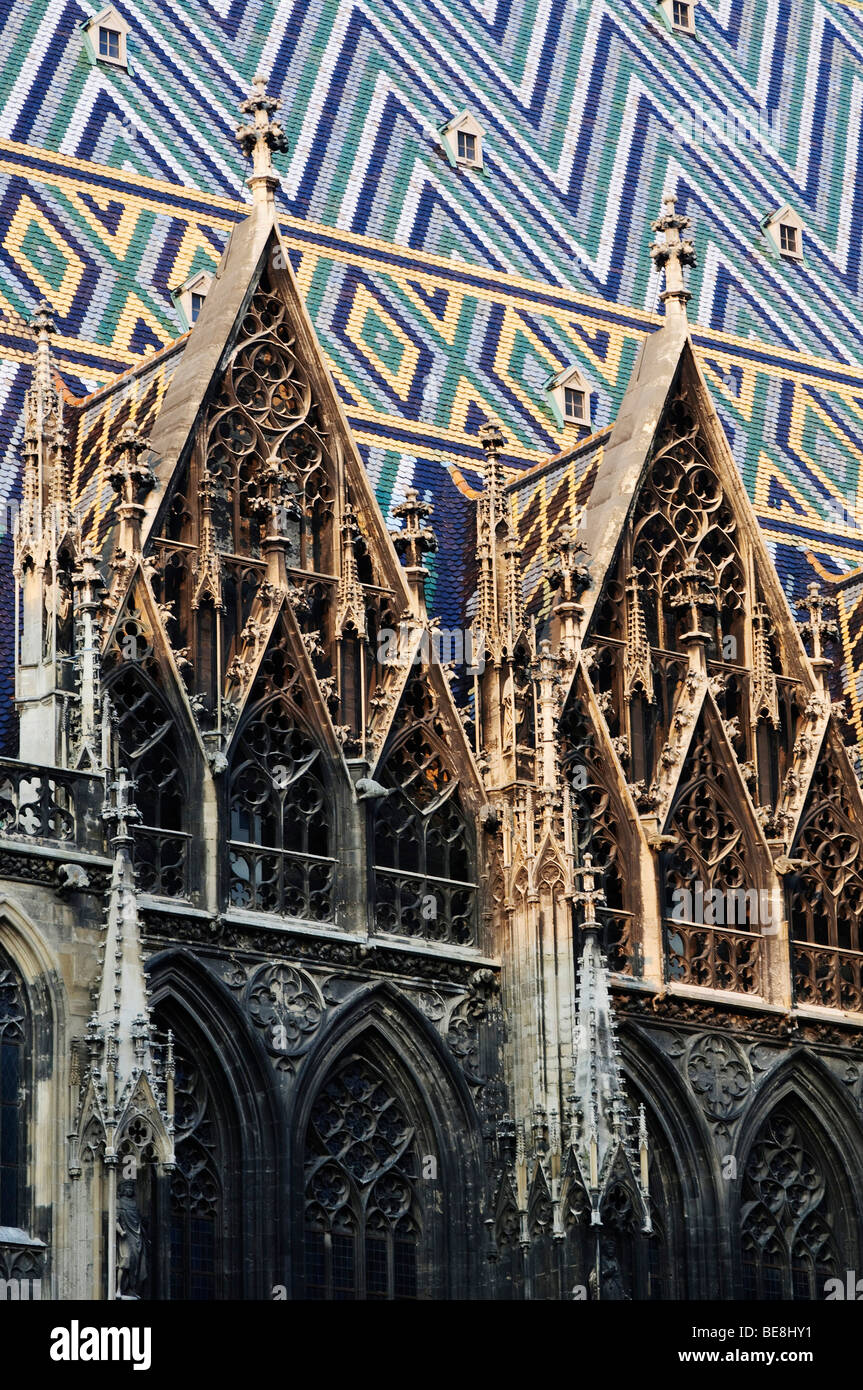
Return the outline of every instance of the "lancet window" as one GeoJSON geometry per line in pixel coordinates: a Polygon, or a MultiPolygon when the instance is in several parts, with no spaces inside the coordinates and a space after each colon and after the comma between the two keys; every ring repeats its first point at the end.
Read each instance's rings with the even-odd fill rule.
{"type": "Polygon", "coordinates": [[[761,986],[761,946],[758,885],[729,774],[708,722],[703,717],[698,723],[667,827],[680,843],[662,856],[669,978],[706,987],[758,993],[761,986]]]}
{"type": "Polygon", "coordinates": [[[863,874],[860,815],[849,785],[850,770],[842,770],[838,750],[825,749],[816,769],[792,854],[799,866],[789,880],[788,899],[793,951],[795,993],[798,1002],[863,1012],[863,874]]]}
{"type": "Polygon", "coordinates": [[[185,761],[173,718],[161,691],[159,671],[145,627],[132,615],[121,626],[111,653],[106,683],[115,717],[122,760],[135,784],[135,803],[142,819],[135,827],[135,860],[138,885],[144,892],[173,897],[188,895],[190,884],[190,833],[186,824],[187,784],[183,769],[185,761]]]}
{"type": "Polygon", "coordinates": [[[241,730],[232,760],[229,791],[230,840],[229,895],[233,906],[315,920],[332,920],[335,858],[333,799],[328,795],[323,753],[289,698],[276,695],[254,708],[241,730]]]}
{"type": "Polygon", "coordinates": [[[794,1116],[783,1110],[774,1112],[763,1126],[746,1162],[742,1193],[741,1223],[742,1237],[742,1296],[748,1299],[812,1301],[824,1297],[824,1282],[836,1274],[839,1264],[832,1212],[834,1198],[828,1176],[794,1116]]]}
{"type": "Polygon", "coordinates": [[[372,814],[372,841],[374,860],[374,921],[378,931],[468,944],[475,939],[476,894],[475,833],[463,806],[459,788],[440,736],[434,731],[434,698],[420,679],[411,683],[395,737],[379,775],[390,794],[378,801],[372,814]]]}
{"type": "Polygon", "coordinates": [[[25,1217],[28,1106],[30,1102],[30,1088],[27,1073],[30,1043],[30,1020],[24,984],[11,958],[0,949],[0,1226],[22,1227],[27,1224],[25,1217]]]}
{"type": "Polygon", "coordinates": [[[416,1127],[390,1078],[363,1056],[356,1053],[340,1064],[322,1087],[312,1107],[305,1153],[305,1293],[308,1298],[336,1300],[367,1299],[371,1300],[414,1299],[422,1295],[422,1254],[424,1222],[420,1193],[416,1127]]]}

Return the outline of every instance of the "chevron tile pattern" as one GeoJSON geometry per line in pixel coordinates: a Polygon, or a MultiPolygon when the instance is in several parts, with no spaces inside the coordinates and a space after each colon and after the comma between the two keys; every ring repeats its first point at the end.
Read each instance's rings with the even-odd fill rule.
{"type": "MultiPolygon", "coordinates": [[[[863,8],[833,0],[702,0],[695,38],[673,35],[648,0],[409,0],[183,0],[150,8],[119,4],[131,27],[129,72],[90,61],[79,27],[95,9],[55,0],[23,0],[0,16],[0,503],[14,506],[21,408],[34,348],[25,321],[43,296],[57,309],[57,362],[72,395],[96,392],[85,429],[97,456],[103,412],[135,408],[128,392],[99,390],[183,331],[171,294],[194,269],[213,267],[245,206],[243,160],[231,137],[238,103],[259,69],[282,96],[291,152],[281,160],[280,210],[296,273],[385,511],[414,483],[436,502],[441,548],[432,582],[434,606],[453,626],[460,618],[472,545],[479,423],[492,412],[504,421],[513,469],[533,468],[574,443],[551,411],[544,384],[562,365],[576,361],[591,382],[593,427],[600,432],[614,418],[641,340],[658,322],[658,289],[645,249],[663,189],[675,187],[700,251],[689,314],[718,410],[789,593],[813,576],[840,578],[863,566],[863,371],[859,366],[863,325],[859,257],[863,225],[858,175],[863,57],[863,8]],[[486,129],[482,172],[453,169],[441,151],[436,126],[466,105],[486,129]],[[761,217],[787,201],[803,218],[806,260],[799,266],[772,256],[759,226],[761,217]]],[[[530,502],[531,586],[537,585],[556,491],[530,502]]],[[[854,584],[847,581],[848,651],[856,650],[854,584]]],[[[860,716],[859,661],[848,656],[855,715],[860,716]]],[[[85,502],[98,522],[97,491],[85,502]]]]}
{"type": "MultiPolygon", "coordinates": [[[[543,385],[564,362],[577,361],[592,384],[593,424],[600,430],[614,418],[641,340],[659,321],[656,316],[514,276],[486,272],[423,253],[401,252],[375,239],[333,234],[295,218],[284,222],[293,262],[335,377],[386,510],[413,480],[444,503],[448,492],[470,490],[465,480],[481,455],[474,436],[484,415],[495,413],[506,423],[512,467],[528,467],[572,442],[553,417],[543,385]]],[[[201,264],[213,265],[237,215],[219,207],[190,211],[185,196],[131,176],[112,194],[96,183],[106,172],[95,167],[10,174],[17,156],[7,151],[0,250],[5,266],[0,334],[11,371],[5,420],[10,437],[17,432],[17,404],[26,388],[33,345],[24,320],[36,298],[46,295],[58,310],[57,358],[71,392],[91,391],[174,338],[180,326],[167,289],[201,264]]],[[[860,463],[863,434],[863,371],[725,334],[696,331],[696,340],[734,453],[764,523],[789,543],[789,563],[802,545],[822,549],[827,571],[843,572],[863,560],[860,463]]]]}
{"type": "MultiPolygon", "coordinates": [[[[858,184],[863,90],[863,10],[834,0],[700,0],[695,37],[672,34],[652,0],[218,0],[166,0],[157,7],[119,3],[130,26],[131,72],[89,61],[80,26],[97,8],[56,0],[23,0],[9,8],[0,39],[0,137],[236,200],[246,171],[231,138],[238,103],[259,69],[282,98],[290,147],[281,194],[284,211],[329,226],[575,288],[611,301],[653,308],[657,290],[644,254],[647,226],[664,187],[674,186],[697,231],[701,263],[693,282],[697,320],[708,327],[851,359],[863,336],[860,252],[863,212],[858,184]],[[439,147],[438,124],[467,105],[485,128],[485,168],[478,174],[452,168],[439,147]],[[760,220],[786,202],[804,219],[807,254],[803,267],[771,257],[760,220]]],[[[106,242],[123,243],[129,232],[119,212],[102,216],[106,242]]]]}

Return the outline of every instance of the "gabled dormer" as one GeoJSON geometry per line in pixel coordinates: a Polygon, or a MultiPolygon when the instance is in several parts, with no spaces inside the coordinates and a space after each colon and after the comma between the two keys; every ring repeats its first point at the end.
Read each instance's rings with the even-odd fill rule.
{"type": "Polygon", "coordinates": [[[109,6],[85,22],[82,27],[90,59],[93,63],[102,63],[116,67],[128,69],[127,37],[130,31],[130,26],[117,9],[109,6]]]}
{"type": "Polygon", "coordinates": [[[192,274],[172,292],[173,301],[179,312],[185,329],[191,328],[197,320],[213,280],[212,274],[204,269],[192,274]]]}
{"type": "Polygon", "coordinates": [[[695,16],[696,0],[661,0],[659,11],[669,29],[676,33],[691,35],[695,34],[695,16]]]}
{"type": "Polygon", "coordinates": [[[803,251],[803,222],[787,203],[762,220],[761,227],[775,251],[784,259],[800,261],[804,260],[803,251]]]}
{"type": "Polygon", "coordinates": [[[545,388],[550,406],[560,427],[572,425],[589,430],[591,422],[591,399],[590,384],[577,365],[572,364],[548,380],[545,388]]]}
{"type": "Polygon", "coordinates": [[[470,169],[483,169],[483,142],[485,131],[469,110],[464,109],[451,118],[439,128],[445,153],[454,167],[462,167],[470,169]]]}

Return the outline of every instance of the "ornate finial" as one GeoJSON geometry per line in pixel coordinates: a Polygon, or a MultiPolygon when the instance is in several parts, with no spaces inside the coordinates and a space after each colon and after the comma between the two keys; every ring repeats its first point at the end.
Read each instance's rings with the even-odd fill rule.
{"type": "Polygon", "coordinates": [[[42,300],[28,323],[37,340],[36,365],[34,376],[34,397],[38,399],[38,405],[32,414],[40,427],[44,428],[46,417],[56,412],[56,399],[51,378],[51,351],[50,340],[57,333],[52,307],[46,300],[42,300]]]}
{"type": "Polygon", "coordinates": [[[350,500],[345,500],[342,522],[341,570],[335,626],[338,636],[342,637],[352,629],[360,639],[366,635],[366,618],[364,590],[358,575],[355,546],[361,535],[358,519],[350,500]]]}
{"type": "Polygon", "coordinates": [[[120,498],[119,512],[121,523],[117,546],[118,553],[122,551],[127,558],[140,550],[140,528],[144,517],[146,496],[155,485],[156,479],[149,465],[140,459],[140,455],[149,449],[149,440],[130,425],[123,430],[112,451],[114,462],[108,474],[108,479],[120,498]]]}
{"type": "Polygon", "coordinates": [[[503,557],[500,553],[500,544],[511,529],[506,517],[505,480],[500,454],[506,442],[500,426],[495,420],[487,420],[480,430],[480,441],[484,454],[483,473],[484,487],[477,504],[477,540],[476,557],[479,563],[477,586],[477,611],[472,625],[478,645],[488,645],[490,651],[498,651],[501,640],[501,606],[504,600],[503,557]]]}
{"type": "Polygon", "coordinates": [[[527,628],[524,603],[522,565],[522,547],[517,533],[514,527],[510,525],[503,547],[503,557],[505,568],[505,616],[510,644],[516,636],[527,628]]]}
{"type": "Polygon", "coordinates": [[[295,551],[298,537],[297,524],[302,514],[295,480],[278,455],[273,452],[258,469],[255,476],[258,493],[250,502],[251,508],[263,522],[266,528],[261,547],[268,561],[267,577],[270,583],[278,587],[287,587],[287,575],[288,553],[295,551]]]}
{"type": "Polygon", "coordinates": [[[753,627],[753,671],[750,689],[751,724],[754,728],[762,714],[766,714],[774,728],[778,727],[780,721],[777,684],[772,662],[769,639],[773,629],[768,608],[763,602],[757,602],[753,607],[752,615],[753,627]]]}
{"type": "Polygon", "coordinates": [[[141,820],[141,814],[133,800],[137,783],[129,778],[125,768],[121,767],[115,780],[110,783],[108,789],[108,799],[103,810],[102,817],[107,824],[113,824],[111,839],[112,846],[131,845],[133,839],[129,824],[141,820]]]}
{"type": "Polygon", "coordinates": [[[578,537],[576,528],[564,524],[555,540],[550,542],[549,549],[553,557],[546,572],[550,588],[560,591],[559,603],[577,602],[581,594],[591,585],[589,567],[581,562],[580,557],[589,552],[586,543],[578,537]]]}
{"type": "Polygon", "coordinates": [[[507,442],[500,425],[495,420],[489,420],[482,426],[479,436],[484,455],[483,471],[485,486],[485,500],[489,503],[490,509],[489,519],[493,529],[502,514],[505,477],[500,455],[507,442]]]}
{"type": "Polygon", "coordinates": [[[481,428],[479,437],[484,454],[483,474],[484,478],[484,492],[480,506],[485,514],[488,527],[488,537],[490,541],[497,535],[498,524],[505,518],[506,510],[504,492],[506,481],[500,455],[507,442],[499,423],[489,419],[481,428]]]}
{"type": "Polygon", "coordinates": [[[280,109],[282,102],[266,93],[266,79],[259,75],[254,78],[251,93],[240,105],[240,111],[251,119],[237,127],[236,135],[245,156],[253,158],[253,173],[247,182],[256,204],[274,205],[274,193],[280,181],[272,165],[272,153],[287,153],[288,142],[280,122],[272,119],[272,113],[280,109]]]}
{"type": "Polygon", "coordinates": [[[645,1198],[649,1195],[648,1142],[648,1136],[645,1107],[641,1102],[638,1108],[638,1139],[640,1167],[640,1184],[645,1198]]]}
{"type": "Polygon", "coordinates": [[[708,644],[711,635],[702,629],[700,612],[715,610],[718,606],[715,576],[708,570],[700,567],[697,558],[687,560],[676,576],[679,583],[679,592],[676,597],[668,598],[669,606],[689,610],[691,625],[691,629],[681,635],[680,640],[685,644],[708,644]]]}
{"type": "Polygon", "coordinates": [[[215,610],[220,611],[224,608],[222,593],[222,561],[218,549],[213,516],[213,509],[216,487],[212,472],[206,467],[200,479],[199,490],[202,501],[201,528],[197,558],[193,573],[193,588],[190,608],[197,611],[202,599],[209,598],[212,602],[215,610]]]}
{"type": "Polygon", "coordinates": [[[596,886],[596,875],[593,868],[592,856],[587,853],[584,857],[583,864],[575,867],[574,874],[581,882],[581,889],[574,894],[574,901],[582,903],[584,911],[584,920],[581,925],[583,931],[597,930],[596,907],[604,904],[606,900],[604,892],[596,886]]]}
{"type": "Polygon", "coordinates": [[[481,428],[479,436],[481,445],[487,458],[494,456],[501,452],[507,443],[499,423],[494,420],[487,420],[481,428]]]}
{"type": "Polygon", "coordinates": [[[639,570],[631,568],[626,583],[627,606],[626,647],[624,653],[624,694],[627,701],[631,701],[639,687],[649,703],[655,703],[655,695],[651,652],[641,600],[639,570]]]}
{"type": "Polygon", "coordinates": [[[835,600],[823,595],[817,582],[810,582],[804,597],[795,601],[796,611],[808,613],[808,619],[798,623],[801,636],[811,640],[811,663],[822,682],[826,686],[827,675],[833,664],[824,654],[824,639],[839,639],[840,633],[837,621],[824,618],[825,613],[836,610],[835,600]]]}
{"type": "Polygon", "coordinates": [[[49,336],[57,332],[51,305],[45,300],[41,300],[33,316],[29,321],[29,326],[38,337],[49,336]]]}
{"type": "Polygon", "coordinates": [[[551,589],[557,591],[558,596],[552,611],[561,623],[561,642],[564,649],[572,646],[584,610],[579,600],[583,592],[590,586],[591,581],[589,567],[581,561],[581,556],[588,552],[588,546],[578,537],[576,528],[567,524],[562,527],[557,538],[550,543],[549,547],[552,557],[545,574],[551,589]]]}
{"type": "Polygon", "coordinates": [[[113,447],[112,456],[116,461],[108,476],[112,486],[118,493],[122,493],[122,501],[143,501],[137,494],[149,492],[156,481],[148,464],[139,462],[139,456],[150,448],[149,439],[137,431],[134,426],[130,425],[123,430],[113,447]]]}
{"type": "Polygon", "coordinates": [[[70,526],[68,499],[68,456],[67,437],[63,423],[63,402],[53,385],[51,338],[56,331],[51,306],[43,300],[27,323],[37,342],[32,384],[25,397],[21,505],[15,523],[14,571],[20,578],[29,557],[38,571],[46,573],[56,568],[48,553],[59,545],[70,526]]]}
{"type": "Polygon", "coordinates": [[[432,504],[420,500],[418,491],[410,487],[406,492],[404,502],[393,509],[393,515],[404,522],[403,529],[389,532],[397,553],[405,560],[409,584],[418,601],[421,611],[425,612],[425,582],[429,573],[423,563],[424,556],[437,552],[437,541],[434,531],[424,523],[434,510],[432,504]]]}
{"type": "Polygon", "coordinates": [[[663,200],[666,212],[651,224],[652,230],[664,233],[664,240],[655,240],[651,243],[650,252],[657,271],[665,269],[665,289],[660,297],[668,312],[685,313],[685,306],[691,296],[684,286],[683,266],[693,267],[697,264],[694,243],[689,239],[681,239],[680,233],[690,225],[690,219],[675,212],[676,199],[674,195],[666,195],[663,200]]]}

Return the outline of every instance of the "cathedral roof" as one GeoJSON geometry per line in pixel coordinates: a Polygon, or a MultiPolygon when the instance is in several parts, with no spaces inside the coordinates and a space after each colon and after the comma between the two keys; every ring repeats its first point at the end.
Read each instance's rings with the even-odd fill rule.
{"type": "MultiPolygon", "coordinates": [[[[217,275],[217,291],[205,305],[198,331],[184,334],[94,392],[79,397],[63,389],[72,460],[72,497],[84,531],[105,554],[109,551],[117,497],[107,477],[112,443],[128,423],[150,439],[163,482],[169,477],[183,449],[261,257],[269,226],[251,215],[236,228],[217,275]]],[[[685,342],[699,358],[705,383],[709,380],[709,366],[683,322],[654,330],[642,343],[619,411],[610,424],[531,466],[509,467],[507,489],[522,548],[525,602],[528,613],[541,625],[549,616],[552,595],[546,579],[552,545],[566,525],[580,528],[590,540],[590,564],[602,567],[612,554],[685,342]]],[[[430,610],[453,629],[472,611],[476,572],[473,532],[475,502],[482,489],[480,460],[469,456],[456,463],[416,458],[412,479],[422,495],[437,502],[434,522],[440,549],[428,562],[435,576],[430,586],[430,610]]],[[[842,677],[857,714],[863,689],[863,586],[852,577],[836,586],[845,656],[842,677]]],[[[810,579],[825,577],[813,555],[782,546],[773,552],[787,593],[802,593],[810,579]]],[[[374,477],[374,453],[360,444],[360,451],[380,495],[381,476],[374,477]]],[[[399,495],[394,487],[390,494],[391,506],[399,495]]],[[[507,450],[505,464],[514,462],[507,450]]]]}
{"type": "MultiPolygon", "coordinates": [[[[444,16],[453,69],[435,45],[425,48],[425,77],[416,69],[415,44],[428,45],[427,24],[374,0],[342,30],[336,3],[276,34],[262,28],[252,3],[191,20],[188,0],[167,3],[159,30],[132,27],[130,72],[92,64],[83,83],[79,17],[54,0],[45,7],[18,6],[0,98],[5,279],[0,315],[3,497],[17,496],[22,405],[34,353],[25,320],[44,295],[59,317],[54,358],[71,392],[124,409],[125,387],[103,399],[99,390],[132,368],[136,392],[145,392],[142,370],[168,374],[182,320],[174,292],[193,272],[214,267],[243,215],[240,154],[226,138],[238,97],[261,66],[280,92],[290,150],[277,206],[286,244],[371,480],[386,515],[412,485],[434,502],[441,547],[428,585],[432,608],[455,627],[470,589],[472,501],[481,455],[477,433],[484,416],[499,417],[509,440],[506,464],[540,478],[550,455],[584,456],[553,414],[546,386],[559,369],[574,363],[590,382],[593,429],[599,437],[617,417],[639,346],[661,323],[656,284],[642,249],[657,186],[673,182],[698,235],[702,264],[691,274],[693,338],[717,409],[787,592],[853,571],[863,560],[857,504],[863,436],[863,374],[855,364],[863,337],[856,259],[863,210],[840,197],[852,153],[840,118],[850,90],[841,75],[855,59],[857,23],[851,10],[832,12],[823,34],[797,15],[787,42],[728,23],[702,6],[696,43],[673,37],[649,14],[596,6],[562,38],[536,8],[520,1],[492,22],[444,16]],[[485,130],[484,169],[474,177],[450,166],[437,147],[440,122],[466,108],[485,130]],[[760,219],[787,202],[805,221],[806,260],[795,265],[771,254],[760,219]],[[741,63],[770,76],[764,139],[730,133],[727,116],[756,114],[734,74],[741,63]],[[819,73],[809,129],[798,131],[787,106],[810,70],[819,73]],[[362,95],[369,60],[388,95],[379,108],[362,95]],[[533,73],[529,106],[518,93],[533,73]]],[[[98,447],[78,441],[79,490],[104,530],[111,499],[99,492],[98,447]]],[[[857,618],[843,589],[839,606],[850,666],[856,671],[857,618]]],[[[8,561],[0,565],[0,624],[10,605],[8,561]]],[[[855,719],[862,713],[857,676],[848,670],[855,719]]],[[[544,534],[531,525],[525,543],[536,553],[544,534]]]]}

